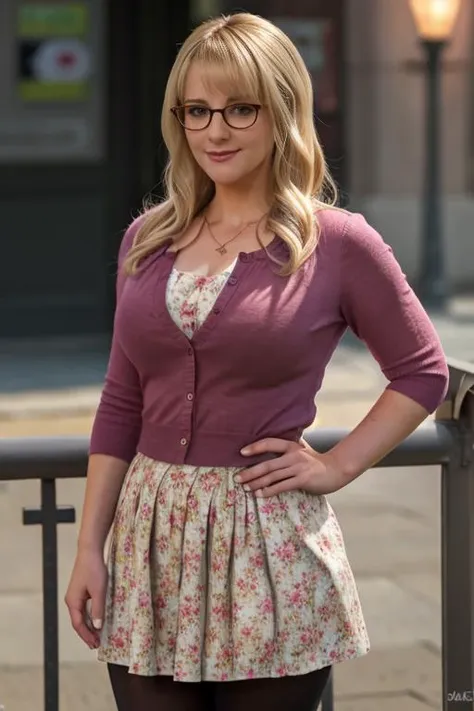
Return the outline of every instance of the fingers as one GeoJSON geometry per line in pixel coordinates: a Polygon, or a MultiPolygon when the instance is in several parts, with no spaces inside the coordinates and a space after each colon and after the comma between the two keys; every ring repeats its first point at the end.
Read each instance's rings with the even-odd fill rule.
{"type": "Polygon", "coordinates": [[[92,625],[95,630],[99,630],[102,628],[104,616],[105,598],[105,590],[100,589],[93,593],[91,599],[91,617],[92,625]]]}
{"type": "Polygon", "coordinates": [[[297,478],[298,469],[294,467],[288,467],[284,468],[280,468],[248,482],[243,485],[244,490],[249,491],[254,491],[257,496],[267,495],[269,487],[279,482],[285,481],[288,490],[296,487],[295,482],[297,478]]]}
{"type": "Polygon", "coordinates": [[[248,445],[241,449],[241,454],[245,456],[261,454],[267,452],[280,453],[284,453],[292,449],[298,449],[302,446],[298,442],[290,441],[277,438],[267,438],[248,445]]]}
{"type": "Polygon", "coordinates": [[[75,631],[82,640],[88,645],[90,649],[95,649],[99,643],[98,635],[89,628],[87,622],[86,599],[74,601],[66,599],[66,604],[68,608],[72,626],[75,631]]]}
{"type": "Polygon", "coordinates": [[[254,481],[281,469],[285,469],[295,464],[295,459],[294,452],[288,452],[288,453],[274,459],[262,462],[258,464],[242,470],[233,479],[238,483],[245,484],[254,481]]]}
{"type": "Polygon", "coordinates": [[[279,481],[274,484],[262,489],[260,492],[256,492],[255,495],[259,498],[265,498],[277,495],[278,494],[302,488],[298,477],[293,477],[295,476],[279,481]]]}

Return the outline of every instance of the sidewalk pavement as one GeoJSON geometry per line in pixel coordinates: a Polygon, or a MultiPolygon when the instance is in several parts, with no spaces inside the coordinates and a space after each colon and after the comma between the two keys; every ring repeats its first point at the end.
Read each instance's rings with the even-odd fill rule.
{"type": "MultiPolygon", "coordinates": [[[[336,711],[422,711],[441,709],[440,478],[437,468],[427,467],[412,469],[371,470],[343,490],[330,497],[341,524],[364,609],[372,645],[369,656],[335,667],[336,711]]],[[[0,489],[0,570],[5,572],[0,578],[0,702],[7,711],[29,711],[41,708],[42,676],[41,538],[37,528],[21,526],[21,508],[38,504],[38,485],[34,482],[11,482],[0,489]]],[[[104,668],[74,636],[62,603],[75,553],[78,524],[60,526],[58,535],[60,627],[61,711],[113,711],[114,707],[104,668]]],[[[29,393],[0,396],[0,430],[2,437],[88,434],[101,389],[96,387],[57,392],[29,393]]],[[[350,427],[358,423],[386,384],[371,356],[348,341],[338,349],[326,373],[316,425],[327,427],[350,427]]],[[[463,321],[435,320],[448,356],[474,361],[474,318],[463,321]]],[[[85,481],[58,482],[58,504],[74,504],[79,521],[85,481]]]]}

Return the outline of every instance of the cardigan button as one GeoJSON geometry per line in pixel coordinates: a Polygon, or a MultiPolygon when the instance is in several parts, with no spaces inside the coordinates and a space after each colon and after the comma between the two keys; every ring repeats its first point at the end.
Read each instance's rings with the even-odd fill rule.
{"type": "Polygon", "coordinates": [[[237,279],[234,277],[230,277],[228,280],[228,284],[231,285],[235,285],[237,283],[237,279]]]}
{"type": "Polygon", "coordinates": [[[186,438],[182,438],[180,441],[180,443],[182,446],[186,446],[187,444],[188,443],[186,438]]]}

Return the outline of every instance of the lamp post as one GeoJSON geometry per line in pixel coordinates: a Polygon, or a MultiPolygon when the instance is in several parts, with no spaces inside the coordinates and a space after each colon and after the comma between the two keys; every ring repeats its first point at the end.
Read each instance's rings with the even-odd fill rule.
{"type": "Polygon", "coordinates": [[[443,237],[442,232],[440,144],[440,69],[443,50],[450,36],[460,9],[461,0],[410,0],[410,5],[417,31],[426,55],[426,110],[424,195],[422,213],[421,264],[418,286],[419,296],[428,310],[444,311],[447,299],[447,292],[444,269],[443,237]]]}

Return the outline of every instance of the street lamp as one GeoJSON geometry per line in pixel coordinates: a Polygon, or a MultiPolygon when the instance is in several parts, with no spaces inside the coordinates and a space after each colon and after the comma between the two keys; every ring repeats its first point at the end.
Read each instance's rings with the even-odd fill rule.
{"type": "Polygon", "coordinates": [[[441,198],[440,141],[440,68],[442,52],[451,34],[459,12],[461,0],[410,0],[410,6],[419,37],[426,54],[426,124],[425,147],[425,171],[422,228],[421,265],[418,288],[420,297],[427,309],[442,311],[446,307],[447,293],[444,271],[441,198]]]}

